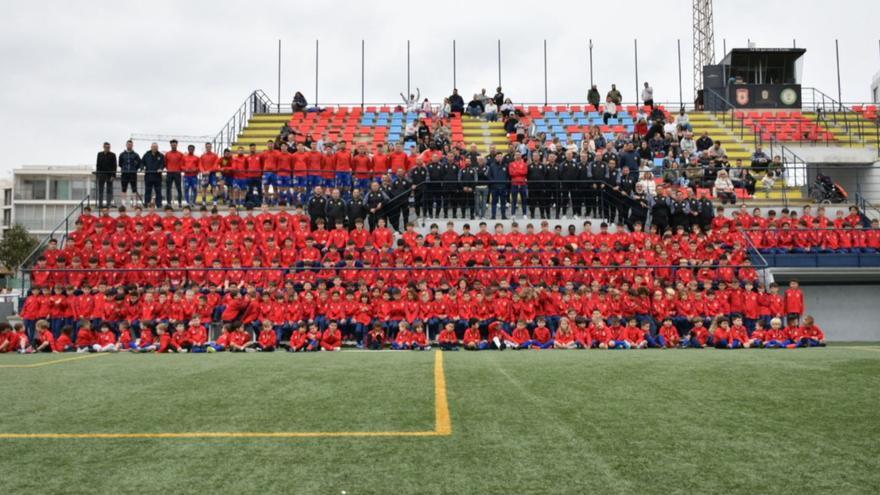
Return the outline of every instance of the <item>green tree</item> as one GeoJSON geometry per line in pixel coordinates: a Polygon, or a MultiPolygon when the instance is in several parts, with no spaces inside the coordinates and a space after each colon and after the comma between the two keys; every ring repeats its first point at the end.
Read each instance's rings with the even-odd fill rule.
{"type": "Polygon", "coordinates": [[[0,263],[11,269],[15,269],[21,264],[37,245],[38,241],[33,237],[29,233],[25,228],[20,225],[16,224],[6,231],[0,243],[0,263]]]}

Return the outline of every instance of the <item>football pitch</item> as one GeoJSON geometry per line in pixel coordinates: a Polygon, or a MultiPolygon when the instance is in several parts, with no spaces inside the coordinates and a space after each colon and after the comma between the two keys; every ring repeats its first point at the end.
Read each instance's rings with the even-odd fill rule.
{"type": "Polygon", "coordinates": [[[880,493],[880,346],[845,344],[822,349],[717,351],[713,350],[458,352],[374,352],[177,355],[0,355],[0,493],[311,493],[334,494],[461,493],[880,493]]]}

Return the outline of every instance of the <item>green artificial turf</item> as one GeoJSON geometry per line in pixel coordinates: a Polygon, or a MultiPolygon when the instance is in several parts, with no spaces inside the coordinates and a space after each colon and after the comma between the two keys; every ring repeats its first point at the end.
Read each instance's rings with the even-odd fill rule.
{"type": "MultiPolygon", "coordinates": [[[[714,350],[459,352],[443,354],[452,430],[451,436],[392,437],[97,439],[0,439],[0,493],[320,493],[324,494],[471,493],[798,493],[880,493],[880,346],[833,346],[826,349],[718,351],[714,350]]],[[[434,352],[344,352],[315,354],[115,355],[29,368],[2,367],[58,359],[70,355],[0,356],[0,433],[310,432],[434,430],[434,352]]]]}

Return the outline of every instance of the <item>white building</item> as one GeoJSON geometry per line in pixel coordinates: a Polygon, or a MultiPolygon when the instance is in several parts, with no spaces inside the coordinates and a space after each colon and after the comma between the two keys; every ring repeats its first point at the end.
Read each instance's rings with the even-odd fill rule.
{"type": "MultiPolygon", "coordinates": [[[[49,234],[67,215],[75,207],[88,195],[95,196],[92,192],[95,188],[93,171],[94,165],[62,166],[26,165],[13,170],[13,189],[9,192],[10,200],[9,215],[14,223],[20,224],[32,234],[39,237],[49,234]]],[[[6,229],[6,189],[4,189],[3,224],[6,229]]],[[[71,218],[70,230],[75,219],[71,218]]]]}
{"type": "Polygon", "coordinates": [[[2,204],[0,204],[0,211],[2,211],[2,215],[0,215],[0,238],[2,238],[3,233],[12,226],[13,188],[12,190],[13,185],[12,181],[8,179],[0,180],[0,196],[2,196],[2,204]]]}
{"type": "Polygon", "coordinates": [[[874,76],[871,87],[872,100],[874,104],[880,103],[880,71],[874,76]]]}

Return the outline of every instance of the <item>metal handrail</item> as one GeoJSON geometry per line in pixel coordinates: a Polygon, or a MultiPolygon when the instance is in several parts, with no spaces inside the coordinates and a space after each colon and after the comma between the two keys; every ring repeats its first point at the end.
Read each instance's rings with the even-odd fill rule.
{"type": "Polygon", "coordinates": [[[27,271],[27,266],[34,263],[37,257],[48,244],[49,241],[55,238],[56,233],[64,226],[64,233],[61,239],[65,240],[70,231],[70,219],[76,213],[81,215],[85,207],[89,205],[90,200],[90,196],[86,195],[79,204],[73,207],[66,215],[38,244],[16,268],[15,270],[22,279],[22,289],[24,289],[24,278],[20,276],[27,271]]]}
{"type": "Polygon", "coordinates": [[[221,151],[231,145],[236,139],[252,116],[258,113],[267,113],[275,105],[262,90],[258,89],[251,93],[232,115],[221,129],[215,136],[212,142],[215,149],[221,151]]]}
{"type": "MultiPolygon", "coordinates": [[[[726,109],[721,112],[715,111],[711,113],[716,116],[720,113],[722,116],[722,123],[733,131],[736,136],[737,125],[739,129],[739,139],[743,141],[747,140],[746,131],[746,127],[744,123],[741,119],[737,119],[735,113],[739,108],[723,96],[717,92],[710,88],[704,88],[704,98],[710,97],[716,101],[723,103],[726,109]]],[[[762,140],[759,132],[750,128],[753,148],[762,145],[762,140]]]]}

